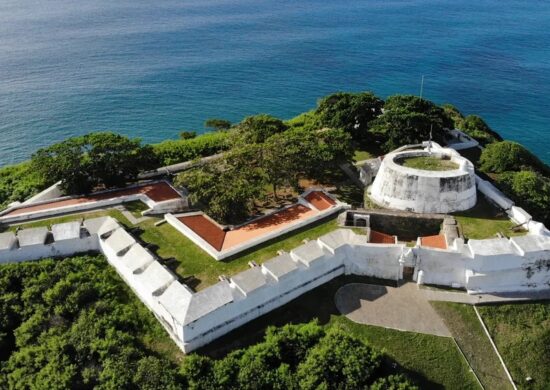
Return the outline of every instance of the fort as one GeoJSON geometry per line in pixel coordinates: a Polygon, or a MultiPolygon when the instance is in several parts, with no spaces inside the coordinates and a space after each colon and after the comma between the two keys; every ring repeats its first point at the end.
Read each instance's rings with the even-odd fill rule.
{"type": "Polygon", "coordinates": [[[528,292],[546,290],[550,287],[550,231],[500,192],[496,187],[476,175],[470,162],[452,149],[429,142],[403,148],[388,154],[381,160],[370,162],[361,174],[374,202],[391,210],[355,210],[321,188],[309,188],[293,204],[237,226],[222,226],[202,212],[190,210],[186,191],[175,188],[167,181],[154,181],[120,190],[102,192],[83,197],[60,197],[51,189],[27,203],[13,206],[0,214],[0,224],[9,225],[118,205],[135,200],[145,203],[148,208],[142,214],[164,215],[164,221],[211,256],[213,262],[224,260],[260,244],[339,213],[339,228],[287,251],[280,251],[261,264],[250,262],[249,269],[230,276],[220,275],[218,282],[196,291],[163,263],[147,246],[114,218],[106,216],[54,224],[50,227],[24,227],[0,233],[0,263],[15,262],[50,257],[61,257],[89,251],[101,252],[140,299],[153,313],[183,351],[190,352],[316,287],[340,275],[364,275],[398,282],[404,280],[465,290],[469,294],[528,292]],[[450,213],[474,207],[481,196],[506,212],[510,219],[527,231],[521,236],[465,240],[450,213]],[[431,157],[451,162],[446,169],[434,170],[406,167],[405,159],[431,157]],[[407,222],[417,226],[418,237],[412,237],[407,222]]]}

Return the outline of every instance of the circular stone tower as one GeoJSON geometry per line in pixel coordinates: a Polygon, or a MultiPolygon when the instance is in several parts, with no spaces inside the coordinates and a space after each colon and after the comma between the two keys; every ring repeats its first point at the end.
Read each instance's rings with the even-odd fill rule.
{"type": "Polygon", "coordinates": [[[376,202],[388,208],[411,211],[418,213],[447,213],[469,209],[475,206],[477,199],[474,168],[472,163],[458,154],[455,150],[441,147],[436,144],[425,149],[394,151],[384,157],[371,189],[371,198],[376,202]]]}

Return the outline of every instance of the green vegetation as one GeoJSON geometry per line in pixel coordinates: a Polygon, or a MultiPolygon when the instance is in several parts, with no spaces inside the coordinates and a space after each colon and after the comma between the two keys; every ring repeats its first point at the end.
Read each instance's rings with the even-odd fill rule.
{"type": "Polygon", "coordinates": [[[550,367],[548,363],[550,359],[550,302],[541,302],[539,303],[523,303],[483,306],[477,307],[486,325],[516,384],[519,389],[547,389],[550,382],[550,367]],[[529,376],[533,381],[526,381],[529,376]]]}
{"type": "Polygon", "coordinates": [[[334,296],[338,288],[348,283],[358,282],[377,283],[379,282],[370,278],[355,276],[341,276],[315,289],[304,294],[287,304],[247,324],[215,341],[201,350],[200,353],[220,358],[235,349],[254,344],[261,340],[266,328],[271,325],[281,326],[288,323],[307,323],[316,318],[325,327],[342,329],[345,333],[362,340],[373,348],[383,351],[384,356],[380,370],[387,376],[398,372],[406,375],[421,388],[434,389],[475,389],[479,388],[465,361],[450,338],[394,330],[354,323],[339,313],[334,304],[334,296]]]}
{"type": "Polygon", "coordinates": [[[538,220],[546,224],[550,223],[550,168],[543,163],[534,155],[518,143],[507,141],[490,144],[483,150],[479,162],[480,169],[489,174],[496,183],[499,188],[519,206],[523,208],[538,220]]]}
{"type": "Polygon", "coordinates": [[[120,186],[130,180],[134,179],[140,171],[153,167],[156,163],[152,148],[148,145],[142,147],[140,139],[132,139],[116,134],[108,132],[99,132],[71,138],[46,148],[40,149],[32,156],[31,163],[32,169],[36,171],[44,184],[49,185],[61,180],[61,187],[69,193],[86,193],[99,186],[110,187],[120,186]]]}
{"type": "Polygon", "coordinates": [[[408,144],[416,144],[429,139],[431,132],[434,140],[442,142],[445,138],[444,128],[448,128],[452,127],[452,122],[444,110],[430,101],[415,96],[405,95],[396,95],[387,99],[384,106],[384,112],[372,122],[370,130],[374,136],[379,137],[382,143],[383,149],[387,152],[408,144]]]}
{"type": "Polygon", "coordinates": [[[398,162],[403,166],[416,169],[434,171],[445,171],[458,169],[458,165],[452,161],[432,156],[422,156],[418,157],[414,157],[406,158],[398,162]]]}
{"type": "Polygon", "coordinates": [[[482,152],[479,162],[479,166],[481,170],[487,173],[501,173],[509,171],[514,171],[531,170],[542,172],[546,172],[550,170],[540,160],[524,147],[516,142],[508,141],[503,141],[488,145],[482,152]]]}
{"type": "Polygon", "coordinates": [[[326,96],[319,101],[315,112],[321,127],[324,127],[344,130],[351,135],[353,140],[359,144],[367,144],[371,142],[368,132],[370,128],[371,123],[381,112],[384,102],[380,99],[370,92],[350,93],[339,92],[326,96]]]}
{"type": "Polygon", "coordinates": [[[217,132],[203,134],[191,139],[167,140],[157,144],[152,145],[154,153],[158,159],[161,166],[174,164],[199,158],[209,156],[227,150],[229,147],[227,140],[229,132],[219,131],[217,132]]]}
{"type": "Polygon", "coordinates": [[[504,212],[499,210],[487,201],[483,195],[478,193],[476,206],[468,210],[459,212],[453,214],[461,226],[464,237],[468,239],[479,239],[494,238],[498,232],[506,236],[513,236],[526,234],[525,230],[521,229],[511,230],[515,225],[504,212]]]}
{"type": "Polygon", "coordinates": [[[141,201],[137,200],[138,201],[127,202],[123,204],[124,208],[130,212],[133,216],[137,218],[141,218],[142,216],[142,212],[149,209],[149,208],[146,204],[141,201]]]}
{"type": "Polygon", "coordinates": [[[465,118],[457,108],[450,104],[444,104],[442,107],[452,121],[455,128],[462,130],[465,133],[479,142],[483,146],[496,142],[503,141],[502,137],[488,126],[486,122],[480,117],[476,115],[469,115],[465,118]]]}
{"type": "Polygon", "coordinates": [[[110,267],[102,256],[82,256],[63,260],[48,260],[0,266],[0,388],[78,389],[107,388],[175,389],[179,379],[176,363],[183,356],[158,322],[110,267]]]}
{"type": "Polygon", "coordinates": [[[370,152],[365,150],[356,150],[354,153],[353,160],[357,162],[357,161],[361,161],[371,159],[377,157],[370,152]]]}
{"type": "Polygon", "coordinates": [[[210,118],[205,121],[204,126],[211,129],[215,131],[226,130],[228,130],[231,126],[232,125],[230,121],[224,119],[214,118],[210,118]]]}
{"type": "Polygon", "coordinates": [[[45,219],[19,224],[9,226],[8,231],[14,231],[19,228],[23,229],[44,226],[49,227],[54,224],[58,224],[68,222],[77,221],[81,219],[89,219],[98,217],[111,216],[126,226],[131,226],[131,224],[118,209],[110,209],[109,210],[93,211],[75,214],[65,215],[60,217],[45,219]]]}
{"type": "Polygon", "coordinates": [[[349,334],[337,327],[323,328],[314,322],[301,325],[286,325],[280,328],[268,327],[264,341],[246,349],[234,351],[222,359],[214,360],[204,356],[192,355],[185,360],[181,370],[190,389],[220,388],[231,389],[351,389],[369,388],[375,383],[379,386],[390,381],[400,389],[417,389],[403,375],[394,375],[390,378],[380,378],[382,374],[379,369],[382,363],[382,355],[364,341],[349,334]]]}
{"type": "Polygon", "coordinates": [[[462,350],[483,386],[487,389],[511,389],[512,387],[500,362],[472,306],[470,305],[447,302],[432,302],[432,304],[451,332],[455,340],[462,350]]]}
{"type": "Polygon", "coordinates": [[[279,187],[287,186],[298,190],[300,179],[308,179],[321,180],[326,177],[327,172],[332,170],[340,164],[351,160],[350,136],[343,131],[329,129],[315,132],[294,129],[286,130],[286,126],[266,116],[247,117],[245,125],[239,124],[234,138],[235,146],[221,158],[203,165],[198,169],[190,170],[179,175],[175,183],[189,189],[191,201],[202,205],[211,217],[221,221],[231,223],[238,223],[249,214],[260,194],[264,194],[264,189],[267,184],[272,186],[275,199],[279,187]]]}
{"type": "Polygon", "coordinates": [[[11,203],[17,201],[22,201],[34,195],[46,187],[45,183],[41,177],[31,166],[30,162],[25,162],[20,164],[0,168],[0,210],[6,207],[11,203]]]}

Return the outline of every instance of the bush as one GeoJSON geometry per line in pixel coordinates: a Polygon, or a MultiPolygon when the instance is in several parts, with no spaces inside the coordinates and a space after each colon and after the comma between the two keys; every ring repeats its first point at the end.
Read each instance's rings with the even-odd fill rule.
{"type": "Polygon", "coordinates": [[[0,266],[0,336],[0,377],[0,388],[73,389],[113,389],[124,388],[137,389],[176,388],[180,381],[175,364],[165,358],[157,357],[142,340],[156,339],[165,332],[151,313],[137,299],[102,256],[82,256],[63,260],[46,260],[0,266]]]}
{"type": "Polygon", "coordinates": [[[550,179],[543,176],[538,173],[531,171],[522,171],[518,172],[507,172],[502,174],[497,177],[497,184],[517,205],[523,208],[531,214],[535,220],[541,221],[547,225],[550,223],[550,179]]]}
{"type": "Polygon", "coordinates": [[[228,149],[227,137],[229,133],[221,131],[220,132],[208,133],[201,135],[191,139],[171,140],[167,140],[153,145],[153,150],[161,165],[170,165],[212,155],[228,149]]]}
{"type": "Polygon", "coordinates": [[[17,201],[22,201],[44,189],[46,185],[43,180],[37,172],[33,170],[29,162],[26,162],[15,165],[7,166],[0,169],[0,208],[4,208],[10,203],[17,201]]]}
{"type": "Polygon", "coordinates": [[[263,143],[270,137],[276,134],[286,131],[288,127],[284,122],[279,119],[269,115],[263,114],[247,117],[236,126],[231,133],[233,135],[232,143],[238,145],[243,145],[253,143],[263,143]]]}
{"type": "Polygon", "coordinates": [[[476,115],[469,115],[464,119],[462,124],[458,128],[478,141],[483,146],[496,142],[503,141],[502,137],[496,132],[491,129],[482,118],[476,115]]]}
{"type": "Polygon", "coordinates": [[[541,171],[547,171],[548,169],[543,163],[524,147],[518,143],[510,141],[503,141],[489,144],[482,152],[479,162],[480,169],[485,172],[496,173],[500,173],[508,171],[513,171],[515,172],[527,169],[531,169],[541,171]]]}

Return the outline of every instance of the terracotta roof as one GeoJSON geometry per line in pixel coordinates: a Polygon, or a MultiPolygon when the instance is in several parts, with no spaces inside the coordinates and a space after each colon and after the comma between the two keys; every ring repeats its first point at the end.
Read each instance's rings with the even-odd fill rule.
{"type": "Polygon", "coordinates": [[[146,195],[155,202],[159,202],[179,198],[181,195],[165,182],[159,182],[155,183],[120,190],[104,192],[81,197],[49,202],[36,205],[31,205],[14,210],[2,216],[11,216],[68,206],[93,202],[95,201],[111,199],[124,196],[132,195],[140,193],[146,195]]]}
{"type": "Polygon", "coordinates": [[[335,201],[328,196],[322,192],[318,191],[313,191],[304,197],[306,200],[316,208],[321,211],[325,210],[335,205],[335,201]]]}
{"type": "Polygon", "coordinates": [[[302,205],[295,205],[272,214],[268,215],[231,231],[227,232],[225,240],[223,245],[223,249],[227,249],[238,244],[245,242],[257,237],[262,236],[274,230],[278,229],[302,219],[318,214],[318,212],[302,205]]]}
{"type": "Polygon", "coordinates": [[[421,246],[434,248],[443,249],[447,249],[447,245],[446,243],[445,236],[443,235],[434,235],[432,236],[428,236],[422,237],[420,238],[421,244],[421,246]]]}
{"type": "Polygon", "coordinates": [[[221,251],[225,240],[226,232],[215,223],[200,213],[199,215],[187,216],[178,217],[179,222],[180,221],[207,242],[218,251],[221,251]]]}
{"type": "Polygon", "coordinates": [[[370,232],[370,236],[369,243],[384,244],[395,244],[395,237],[384,233],[375,231],[376,230],[371,230],[370,232]]]}

